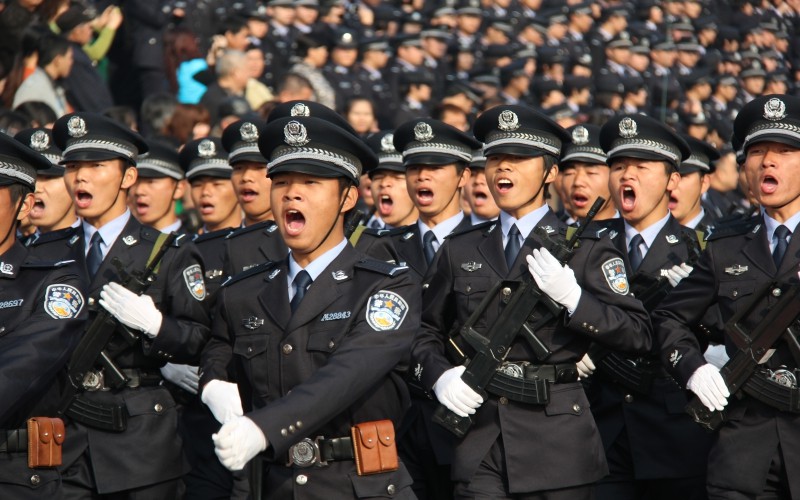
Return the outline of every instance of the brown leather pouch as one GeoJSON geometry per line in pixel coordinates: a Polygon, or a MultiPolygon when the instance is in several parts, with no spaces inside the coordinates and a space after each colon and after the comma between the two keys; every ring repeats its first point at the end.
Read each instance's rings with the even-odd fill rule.
{"type": "Polygon", "coordinates": [[[355,459],[358,475],[366,475],[397,470],[399,467],[394,428],[391,420],[380,420],[356,424],[351,429],[351,435],[353,444],[355,459]]]}
{"type": "Polygon", "coordinates": [[[65,429],[63,421],[59,418],[39,417],[34,417],[27,420],[28,442],[28,466],[31,468],[42,468],[59,466],[62,462],[62,446],[65,436],[65,429]]]}

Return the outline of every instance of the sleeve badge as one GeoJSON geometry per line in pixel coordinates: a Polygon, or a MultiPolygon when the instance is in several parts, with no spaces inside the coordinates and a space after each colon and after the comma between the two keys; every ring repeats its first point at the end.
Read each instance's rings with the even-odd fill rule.
{"type": "Polygon", "coordinates": [[[84,305],[84,299],[81,293],[73,286],[63,284],[49,285],[46,290],[45,297],[44,308],[48,315],[55,319],[69,319],[77,317],[84,305]]]}
{"type": "Polygon", "coordinates": [[[620,258],[614,258],[605,262],[602,266],[604,276],[608,284],[613,291],[621,295],[626,295],[629,291],[629,285],[623,260],[620,258]]]}
{"type": "Polygon", "coordinates": [[[390,291],[382,290],[370,297],[367,307],[366,318],[369,325],[376,331],[384,331],[395,330],[400,327],[408,312],[408,305],[404,299],[395,293],[390,291]]]}
{"type": "Polygon", "coordinates": [[[199,264],[194,264],[183,270],[183,277],[189,291],[196,300],[201,301],[206,297],[206,289],[201,268],[199,264]]]}

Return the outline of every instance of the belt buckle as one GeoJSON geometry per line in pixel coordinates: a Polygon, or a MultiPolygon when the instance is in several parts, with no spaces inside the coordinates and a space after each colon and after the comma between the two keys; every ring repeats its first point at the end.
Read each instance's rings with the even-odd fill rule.
{"type": "Polygon", "coordinates": [[[770,370],[767,371],[768,379],[772,381],[785,387],[792,388],[797,388],[797,380],[793,372],[785,368],[781,368],[774,371],[770,370]]]}
{"type": "Polygon", "coordinates": [[[85,374],[82,382],[82,386],[85,390],[89,392],[93,392],[103,390],[105,386],[104,379],[104,374],[102,370],[97,371],[89,371],[85,374]]]}
{"type": "Polygon", "coordinates": [[[522,362],[505,362],[499,367],[498,367],[497,371],[509,376],[520,379],[524,378],[525,371],[525,367],[531,363],[524,361],[522,362]]]}
{"type": "Polygon", "coordinates": [[[295,466],[301,468],[308,468],[313,466],[322,467],[328,465],[327,461],[322,460],[319,444],[324,437],[318,435],[315,439],[305,438],[289,448],[287,466],[295,466]]]}

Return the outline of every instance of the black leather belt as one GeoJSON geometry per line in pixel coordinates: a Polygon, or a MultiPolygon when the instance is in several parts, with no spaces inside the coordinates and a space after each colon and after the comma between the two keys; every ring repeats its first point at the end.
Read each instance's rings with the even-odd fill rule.
{"type": "Polygon", "coordinates": [[[20,429],[16,430],[0,430],[0,453],[28,452],[28,436],[27,429],[20,429]]]}
{"type": "MultiPolygon", "coordinates": [[[[159,370],[154,372],[135,368],[123,368],[121,371],[129,381],[124,386],[130,388],[158,386],[164,380],[159,370]]],[[[104,371],[93,371],[86,374],[83,384],[85,390],[90,391],[106,391],[113,389],[106,384],[104,371]]]]}
{"type": "Polygon", "coordinates": [[[544,365],[536,365],[524,362],[506,362],[498,370],[486,388],[489,393],[523,403],[542,405],[547,404],[549,400],[549,384],[557,384],[577,382],[578,376],[576,365],[571,363],[544,365]]]}
{"type": "Polygon", "coordinates": [[[328,439],[319,436],[314,439],[306,438],[297,443],[289,448],[288,455],[287,466],[295,466],[301,468],[305,468],[314,466],[321,467],[327,466],[329,462],[333,461],[354,460],[354,454],[351,437],[344,437],[328,439]]]}
{"type": "Polygon", "coordinates": [[[792,381],[787,381],[786,378],[776,377],[774,371],[772,374],[765,371],[758,371],[751,376],[745,383],[742,390],[751,397],[767,405],[782,411],[793,413],[800,413],[800,389],[795,385],[790,385],[792,381]]]}

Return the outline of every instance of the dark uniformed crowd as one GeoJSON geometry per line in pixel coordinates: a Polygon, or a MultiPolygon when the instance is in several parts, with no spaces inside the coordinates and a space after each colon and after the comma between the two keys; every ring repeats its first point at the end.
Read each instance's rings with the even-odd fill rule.
{"type": "Polygon", "coordinates": [[[411,3],[274,0],[267,2],[124,2],[119,12],[125,17],[103,65],[84,61],[95,53],[73,36],[98,16],[85,4],[10,0],[1,12],[0,63],[32,43],[41,87],[24,89],[24,57],[5,82],[20,95],[54,96],[65,112],[28,115],[42,100],[0,115],[0,276],[0,499],[243,499],[306,498],[771,500],[800,498],[800,238],[800,98],[795,97],[798,7],[791,2],[556,3],[536,0],[411,3]],[[140,121],[125,119],[125,108],[93,109],[89,81],[100,82],[111,101],[141,109],[140,121]],[[32,26],[50,21],[71,44],[63,44],[32,26]],[[70,78],[71,54],[87,64],[70,78]]]}

